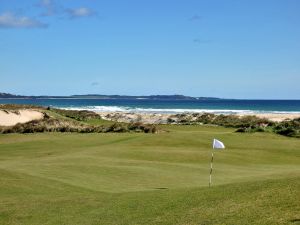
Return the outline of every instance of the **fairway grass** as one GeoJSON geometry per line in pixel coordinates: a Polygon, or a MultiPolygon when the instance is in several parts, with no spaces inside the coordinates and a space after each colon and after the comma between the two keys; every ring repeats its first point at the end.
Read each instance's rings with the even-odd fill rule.
{"type": "Polygon", "coordinates": [[[21,134],[0,135],[0,224],[83,224],[168,224],[276,224],[300,224],[300,139],[284,137],[269,133],[238,134],[232,129],[204,126],[175,126],[162,126],[167,132],[156,134],[126,133],[86,134],[65,133],[21,134]],[[211,152],[211,143],[213,138],[218,138],[226,144],[226,150],[215,152],[212,188],[208,188],[208,180],[211,152]]]}

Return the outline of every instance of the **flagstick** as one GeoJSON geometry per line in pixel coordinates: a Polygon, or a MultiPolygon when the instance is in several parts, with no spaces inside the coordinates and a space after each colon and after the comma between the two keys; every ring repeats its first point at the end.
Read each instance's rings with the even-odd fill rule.
{"type": "Polygon", "coordinates": [[[213,153],[212,151],[211,164],[210,172],[209,183],[209,187],[211,187],[212,176],[213,164],[213,153]]]}

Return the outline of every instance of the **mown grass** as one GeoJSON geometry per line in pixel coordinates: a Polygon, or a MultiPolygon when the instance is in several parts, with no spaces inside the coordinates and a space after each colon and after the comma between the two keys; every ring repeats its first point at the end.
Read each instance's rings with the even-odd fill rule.
{"type": "Polygon", "coordinates": [[[162,126],[170,132],[155,134],[131,133],[80,134],[72,133],[12,134],[0,136],[0,224],[135,224],[247,224],[297,224],[300,219],[300,140],[276,135],[271,133],[234,133],[234,129],[204,126],[162,126]],[[225,142],[227,149],[216,153],[215,157],[212,188],[208,188],[208,177],[212,138],[218,138],[225,142]]]}

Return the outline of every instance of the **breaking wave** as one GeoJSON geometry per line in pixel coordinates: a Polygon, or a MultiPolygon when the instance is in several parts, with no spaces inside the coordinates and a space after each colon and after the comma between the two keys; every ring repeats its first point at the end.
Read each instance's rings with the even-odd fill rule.
{"type": "Polygon", "coordinates": [[[136,107],[114,106],[87,106],[75,107],[69,106],[71,107],[59,107],[61,108],[71,110],[88,110],[98,112],[115,112],[146,113],[159,113],[163,114],[196,113],[203,113],[224,114],[249,114],[264,113],[285,114],[293,114],[300,113],[300,111],[276,111],[254,110],[246,110],[224,109],[190,109],[168,108],[142,108],[136,107]]]}

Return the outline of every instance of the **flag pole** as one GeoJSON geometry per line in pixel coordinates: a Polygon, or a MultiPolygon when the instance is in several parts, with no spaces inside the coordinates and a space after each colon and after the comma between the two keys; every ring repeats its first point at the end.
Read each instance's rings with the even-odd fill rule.
{"type": "Polygon", "coordinates": [[[210,171],[209,182],[209,187],[211,187],[212,176],[213,164],[213,151],[212,153],[211,162],[210,166],[211,165],[210,171]]]}
{"type": "Polygon", "coordinates": [[[214,149],[219,149],[217,150],[224,149],[225,149],[225,145],[220,141],[216,139],[213,139],[212,154],[211,158],[211,162],[210,166],[211,166],[210,170],[209,183],[209,187],[211,187],[212,179],[213,163],[213,155],[214,149]]]}

